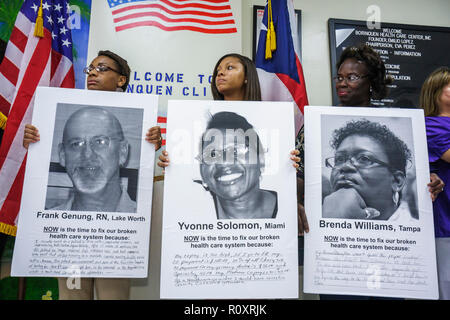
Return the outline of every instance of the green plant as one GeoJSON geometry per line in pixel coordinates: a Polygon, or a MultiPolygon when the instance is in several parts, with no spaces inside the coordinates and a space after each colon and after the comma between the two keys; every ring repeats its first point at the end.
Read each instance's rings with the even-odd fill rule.
{"type": "Polygon", "coordinates": [[[23,3],[23,0],[0,0],[0,37],[3,41],[8,42],[9,38],[14,26],[17,15],[23,3]]]}

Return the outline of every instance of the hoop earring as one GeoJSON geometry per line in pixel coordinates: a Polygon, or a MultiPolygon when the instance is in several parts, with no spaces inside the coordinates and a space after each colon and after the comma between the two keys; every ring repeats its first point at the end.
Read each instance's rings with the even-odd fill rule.
{"type": "Polygon", "coordinates": [[[399,200],[399,192],[397,191],[395,191],[393,195],[393,198],[392,199],[396,207],[398,206],[399,200]]]}

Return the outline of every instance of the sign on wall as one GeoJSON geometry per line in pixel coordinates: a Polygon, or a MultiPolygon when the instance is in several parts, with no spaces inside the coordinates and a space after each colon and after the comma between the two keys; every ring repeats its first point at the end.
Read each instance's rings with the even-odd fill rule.
{"type": "MultiPolygon", "coordinates": [[[[418,107],[420,91],[423,83],[427,76],[438,67],[450,65],[450,57],[448,53],[450,49],[450,28],[388,23],[381,23],[380,28],[368,29],[366,21],[335,19],[329,19],[328,23],[330,44],[331,74],[333,78],[337,74],[336,65],[343,50],[348,47],[364,43],[376,50],[385,64],[387,75],[393,78],[394,82],[389,86],[390,92],[384,100],[372,100],[372,104],[377,106],[411,108],[418,107]]],[[[339,101],[336,93],[334,81],[332,81],[333,95],[333,105],[338,105],[339,101]]]]}

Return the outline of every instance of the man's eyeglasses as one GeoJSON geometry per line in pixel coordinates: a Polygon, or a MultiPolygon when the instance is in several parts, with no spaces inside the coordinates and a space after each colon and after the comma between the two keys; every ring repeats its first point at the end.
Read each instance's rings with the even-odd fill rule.
{"type": "Polygon", "coordinates": [[[105,150],[109,148],[110,145],[112,140],[116,139],[118,138],[112,138],[105,136],[95,136],[87,140],[80,138],[76,138],[69,140],[67,144],[66,142],[65,144],[71,151],[75,152],[79,152],[85,148],[88,142],[91,149],[97,152],[100,152],[105,150]]]}
{"type": "Polygon", "coordinates": [[[349,161],[355,168],[362,169],[366,169],[371,167],[375,164],[382,165],[380,166],[385,166],[391,170],[391,166],[389,164],[377,159],[373,156],[366,154],[362,153],[355,156],[351,156],[344,154],[339,154],[334,157],[330,157],[325,160],[326,167],[332,168],[341,167],[349,161]]]}
{"type": "Polygon", "coordinates": [[[354,74],[351,74],[345,77],[341,76],[338,76],[340,75],[333,77],[335,83],[339,83],[345,80],[348,82],[346,83],[352,83],[356,82],[361,79],[367,77],[368,77],[368,75],[364,75],[362,76],[354,74]]]}
{"type": "Polygon", "coordinates": [[[102,73],[107,71],[111,71],[115,72],[119,74],[121,74],[120,72],[114,69],[107,66],[101,65],[99,65],[95,67],[93,66],[89,66],[84,68],[83,71],[85,74],[89,74],[91,71],[95,69],[97,72],[102,73]]]}

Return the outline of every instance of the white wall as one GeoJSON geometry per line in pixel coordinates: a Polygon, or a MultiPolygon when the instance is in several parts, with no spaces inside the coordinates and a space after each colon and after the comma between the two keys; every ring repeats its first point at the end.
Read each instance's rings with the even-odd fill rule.
{"type": "MultiPolygon", "coordinates": [[[[329,44],[328,33],[328,18],[334,18],[366,21],[369,15],[365,13],[369,5],[377,5],[381,11],[381,22],[420,25],[450,27],[450,0],[338,0],[294,0],[294,8],[302,11],[302,62],[309,101],[310,105],[332,105],[332,97],[329,44]]],[[[252,33],[253,5],[265,5],[266,0],[242,0],[242,28],[243,54],[252,57],[252,33]]]]}

